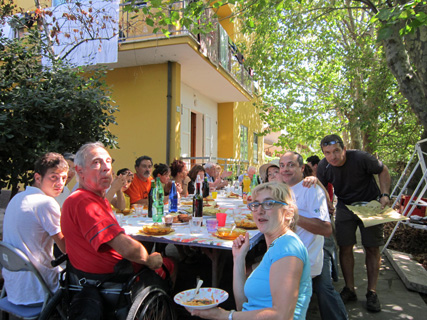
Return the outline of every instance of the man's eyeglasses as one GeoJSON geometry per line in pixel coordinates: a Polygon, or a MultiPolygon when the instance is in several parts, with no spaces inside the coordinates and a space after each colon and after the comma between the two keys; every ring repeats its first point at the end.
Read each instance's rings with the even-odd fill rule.
{"type": "Polygon", "coordinates": [[[333,140],[335,141],[325,142],[321,145],[324,146],[332,145],[339,144],[339,141],[337,141],[333,140]]]}
{"type": "Polygon", "coordinates": [[[252,202],[247,205],[248,209],[251,211],[256,211],[261,205],[264,210],[268,210],[272,209],[275,204],[289,205],[286,203],[274,200],[266,200],[262,202],[252,202]]]}

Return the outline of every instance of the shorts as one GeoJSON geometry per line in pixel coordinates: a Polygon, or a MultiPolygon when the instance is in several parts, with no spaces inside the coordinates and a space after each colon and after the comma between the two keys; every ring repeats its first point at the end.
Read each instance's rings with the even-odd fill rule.
{"type": "Polygon", "coordinates": [[[358,226],[361,234],[362,244],[365,247],[379,247],[384,244],[383,229],[383,225],[381,224],[365,228],[362,222],[358,216],[351,211],[345,208],[337,208],[335,221],[336,235],[337,244],[340,246],[349,246],[353,245],[357,243],[356,238],[356,230],[358,226]]]}

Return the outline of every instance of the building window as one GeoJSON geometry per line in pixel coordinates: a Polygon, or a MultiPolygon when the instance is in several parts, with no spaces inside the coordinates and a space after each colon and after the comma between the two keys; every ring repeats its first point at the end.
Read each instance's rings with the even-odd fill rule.
{"type": "Polygon", "coordinates": [[[240,159],[243,160],[248,160],[248,129],[246,126],[242,125],[240,125],[240,159]]]}
{"type": "Polygon", "coordinates": [[[253,133],[253,155],[254,163],[258,163],[258,135],[255,133],[253,133]]]}

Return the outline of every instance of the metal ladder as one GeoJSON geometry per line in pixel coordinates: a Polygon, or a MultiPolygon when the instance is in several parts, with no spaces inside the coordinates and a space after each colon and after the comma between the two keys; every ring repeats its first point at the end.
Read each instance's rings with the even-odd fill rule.
{"type": "MultiPolygon", "coordinates": [[[[421,199],[427,190],[427,169],[424,156],[427,156],[427,153],[422,151],[421,146],[423,143],[427,143],[427,139],[423,139],[416,143],[414,152],[407,164],[391,194],[391,199],[396,198],[392,205],[392,209],[401,201],[402,195],[413,178],[415,173],[420,166],[423,174],[417,186],[406,205],[401,214],[409,218],[417,206],[427,207],[427,202],[421,199]],[[407,178],[405,178],[410,166],[415,161],[417,161],[413,169],[407,178]],[[400,191],[396,196],[399,187],[402,182],[404,182],[404,184],[400,191]]],[[[427,230],[427,225],[422,225],[406,222],[398,221],[382,250],[382,254],[391,241],[401,222],[402,223],[414,228],[427,230]]]]}

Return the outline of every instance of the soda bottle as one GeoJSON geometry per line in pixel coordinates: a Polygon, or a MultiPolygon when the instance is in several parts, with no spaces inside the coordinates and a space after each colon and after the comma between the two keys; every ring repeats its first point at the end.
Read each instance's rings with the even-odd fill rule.
{"type": "Polygon", "coordinates": [[[246,204],[247,202],[247,198],[248,194],[250,191],[251,180],[247,174],[245,174],[245,175],[242,182],[243,186],[242,192],[243,202],[244,203],[246,204]]]}
{"type": "Polygon", "coordinates": [[[152,217],[153,215],[153,200],[155,189],[155,182],[154,178],[151,182],[151,188],[148,197],[148,217],[152,217]]]}
{"type": "Polygon", "coordinates": [[[249,193],[248,194],[247,201],[252,201],[252,192],[254,188],[258,185],[258,181],[257,176],[258,175],[254,174],[251,182],[250,189],[249,193]]]}
{"type": "Polygon", "coordinates": [[[153,221],[156,222],[162,222],[162,218],[164,213],[164,191],[159,177],[157,177],[156,180],[155,193],[155,197],[153,203],[154,208],[155,206],[155,215],[153,211],[153,221]]]}
{"type": "Polygon", "coordinates": [[[199,178],[200,177],[197,177],[196,182],[196,188],[195,193],[193,197],[193,217],[199,218],[203,217],[203,206],[202,187],[199,178]]]}
{"type": "Polygon", "coordinates": [[[169,195],[169,211],[170,213],[175,212],[177,212],[178,208],[178,196],[176,188],[175,182],[176,181],[172,180],[172,184],[171,189],[169,195]]]}
{"type": "Polygon", "coordinates": [[[209,195],[209,183],[207,179],[207,177],[205,177],[203,183],[203,188],[202,186],[203,194],[203,198],[207,198],[209,195]]]}

